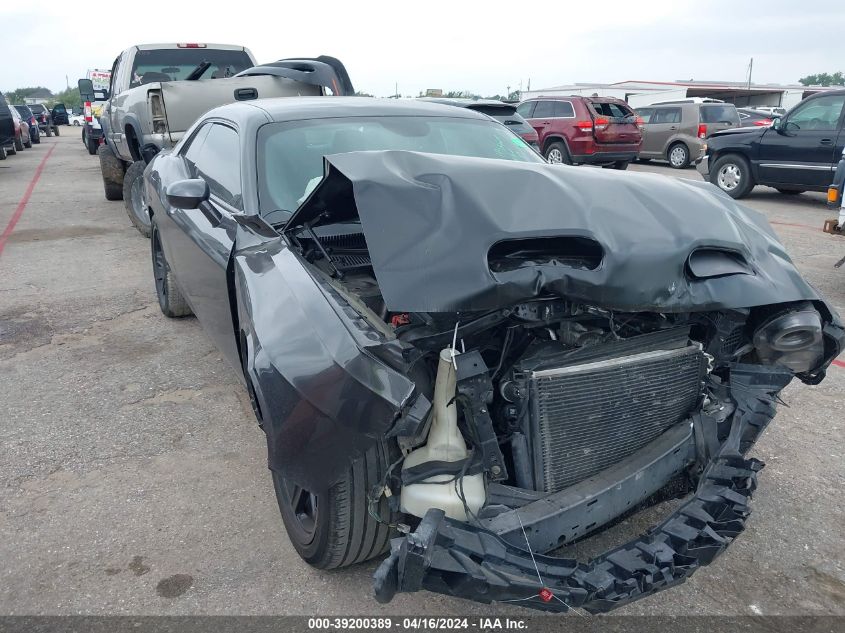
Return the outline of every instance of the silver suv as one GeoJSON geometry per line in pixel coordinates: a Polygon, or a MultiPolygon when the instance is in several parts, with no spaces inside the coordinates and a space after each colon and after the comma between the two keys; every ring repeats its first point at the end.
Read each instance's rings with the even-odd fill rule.
{"type": "Polygon", "coordinates": [[[731,127],[740,127],[740,120],[735,106],[730,103],[679,101],[656,104],[637,109],[637,114],[643,119],[643,142],[638,156],[639,160],[666,159],[673,168],[680,169],[687,167],[691,162],[703,155],[706,146],[705,139],[715,132],[731,127]]]}

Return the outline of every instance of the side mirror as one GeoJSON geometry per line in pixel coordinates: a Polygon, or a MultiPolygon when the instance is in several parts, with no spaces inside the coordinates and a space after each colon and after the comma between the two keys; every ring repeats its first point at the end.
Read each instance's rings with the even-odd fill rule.
{"type": "Polygon", "coordinates": [[[77,83],[79,91],[82,101],[93,101],[94,89],[92,80],[88,79],[79,79],[77,83]]]}
{"type": "Polygon", "coordinates": [[[779,130],[780,128],[781,121],[781,117],[775,116],[777,117],[773,117],[771,127],[776,130],[779,130]]]}
{"type": "Polygon", "coordinates": [[[205,180],[198,178],[178,181],[171,184],[166,188],[166,196],[169,204],[173,207],[183,209],[196,209],[204,201],[208,200],[209,196],[209,187],[205,180]]]}

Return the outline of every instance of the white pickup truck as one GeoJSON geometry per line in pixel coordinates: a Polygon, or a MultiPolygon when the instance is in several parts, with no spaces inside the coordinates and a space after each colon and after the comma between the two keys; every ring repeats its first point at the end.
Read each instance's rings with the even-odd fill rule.
{"type": "MultiPolygon", "coordinates": [[[[147,162],[159,151],[177,143],[198,117],[214,107],[239,100],[306,95],[345,95],[355,93],[342,62],[332,57],[289,59],[258,66],[249,50],[241,46],[191,43],[137,45],[124,50],[114,61],[111,71],[111,81],[100,120],[106,141],[98,150],[106,198],[110,200],[124,199],[128,214],[134,225],[147,236],[149,232],[149,220],[143,198],[142,175],[147,162]]],[[[86,91],[84,80],[80,80],[80,91],[86,91]]]]}

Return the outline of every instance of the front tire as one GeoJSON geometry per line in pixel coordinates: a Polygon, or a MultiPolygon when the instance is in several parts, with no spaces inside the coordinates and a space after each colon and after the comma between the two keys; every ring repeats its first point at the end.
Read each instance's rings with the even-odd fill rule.
{"type": "Polygon", "coordinates": [[[735,200],[746,196],[755,185],[748,161],[739,154],[729,154],[718,159],[711,168],[710,175],[710,181],[735,200]]]}
{"type": "Polygon", "coordinates": [[[124,169],[123,164],[106,144],[98,146],[97,152],[100,164],[105,196],[107,200],[115,201],[123,199],[123,189],[124,169]]]}
{"type": "Polygon", "coordinates": [[[158,231],[152,226],[151,231],[151,249],[152,261],[156,292],[161,311],[166,316],[170,318],[180,318],[193,314],[191,309],[175,282],[172,272],[167,262],[162,248],[158,231]]]}
{"type": "Polygon", "coordinates": [[[563,142],[556,141],[549,144],[546,148],[544,155],[548,162],[554,164],[564,164],[571,165],[572,161],[571,157],[566,146],[563,142]]]}
{"type": "Polygon", "coordinates": [[[677,169],[683,169],[689,166],[690,158],[689,150],[684,143],[674,143],[667,151],[667,159],[671,167],[677,169]]]}
{"type": "Polygon", "coordinates": [[[122,194],[126,210],[130,220],[137,230],[145,237],[149,238],[151,229],[150,220],[145,199],[144,182],[143,174],[147,164],[143,160],[132,163],[127,170],[124,176],[122,194]]]}
{"type": "Polygon", "coordinates": [[[316,568],[329,569],[344,567],[365,561],[381,554],[387,550],[393,530],[388,524],[395,523],[386,498],[382,495],[371,508],[381,521],[375,520],[368,510],[368,496],[373,488],[382,481],[389,467],[399,456],[398,447],[380,442],[354,462],[344,476],[323,495],[316,495],[299,487],[273,470],[272,475],[277,499],[288,536],[294,548],[303,560],[316,568]]]}

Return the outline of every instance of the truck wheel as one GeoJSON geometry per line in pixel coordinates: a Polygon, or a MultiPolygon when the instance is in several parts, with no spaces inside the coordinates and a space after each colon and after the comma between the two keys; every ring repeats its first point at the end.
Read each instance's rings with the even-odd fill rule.
{"type": "Polygon", "coordinates": [[[151,227],[151,254],[156,292],[161,311],[166,316],[170,318],[177,318],[190,316],[193,312],[181,292],[176,285],[172,272],[166,260],[161,244],[159,234],[155,227],[151,227]]]}
{"type": "Polygon", "coordinates": [[[142,160],[132,163],[126,171],[123,182],[123,198],[129,219],[138,231],[145,237],[150,238],[150,220],[145,199],[145,191],[143,174],[147,164],[142,160]]]}
{"type": "Polygon", "coordinates": [[[24,144],[22,140],[23,136],[22,137],[22,133],[20,137],[16,137],[14,141],[14,147],[16,151],[23,151],[24,147],[24,144]]]}
{"type": "Polygon", "coordinates": [[[710,170],[710,181],[734,199],[738,199],[747,195],[755,185],[748,161],[742,156],[738,154],[729,154],[718,159],[710,170]]]}
{"type": "Polygon", "coordinates": [[[5,160],[7,157],[7,152],[5,147],[1,146],[0,147],[0,160],[5,160]]]}
{"type": "Polygon", "coordinates": [[[50,125],[46,126],[45,133],[47,137],[51,137],[52,135],[52,130],[50,125]]]}
{"type": "Polygon", "coordinates": [[[687,146],[683,143],[678,142],[668,148],[667,153],[667,159],[671,167],[678,169],[685,169],[689,164],[689,159],[690,155],[687,146]]]}
{"type": "Polygon", "coordinates": [[[85,142],[89,155],[96,155],[98,151],[98,140],[94,138],[86,138],[85,142]]]}
{"type": "Polygon", "coordinates": [[[31,139],[33,144],[40,144],[40,131],[37,126],[34,128],[34,132],[35,133],[31,132],[31,139]]]}
{"type": "Polygon", "coordinates": [[[12,156],[17,154],[17,146],[16,148],[17,141],[16,141],[11,145],[7,147],[6,146],[6,151],[7,155],[12,156]]]}
{"type": "Polygon", "coordinates": [[[31,135],[30,134],[27,141],[23,143],[23,146],[26,148],[32,148],[33,142],[31,135]]]}
{"type": "Polygon", "coordinates": [[[104,188],[105,196],[107,200],[121,200],[123,196],[123,189],[124,169],[122,161],[118,159],[107,145],[104,144],[99,146],[97,153],[99,158],[104,188]]]}
{"type": "Polygon", "coordinates": [[[388,524],[394,523],[399,515],[392,516],[387,500],[383,494],[371,509],[381,520],[375,520],[369,510],[368,495],[385,475],[390,465],[399,456],[398,449],[380,442],[353,463],[343,477],[323,495],[316,495],[302,488],[273,470],[272,475],[277,499],[289,539],[301,558],[314,567],[325,569],[343,567],[362,562],[379,555],[387,550],[393,530],[388,524]]]}
{"type": "Polygon", "coordinates": [[[59,126],[53,126],[53,132],[57,137],[60,136],[59,126]]]}

